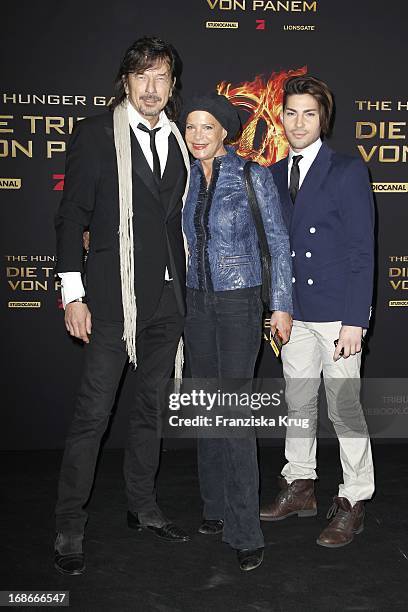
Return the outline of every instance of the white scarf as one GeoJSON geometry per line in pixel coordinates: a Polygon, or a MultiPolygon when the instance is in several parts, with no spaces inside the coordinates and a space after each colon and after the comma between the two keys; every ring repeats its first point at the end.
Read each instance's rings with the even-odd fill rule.
{"type": "Polygon", "coordinates": [[[132,188],[132,172],[131,145],[128,114],[127,109],[127,103],[122,103],[115,108],[113,115],[114,134],[117,162],[119,190],[119,209],[120,213],[119,234],[120,268],[124,322],[124,329],[123,336],[130,362],[136,366],[136,317],[137,313],[134,283],[134,258],[132,188]]]}
{"type": "MultiPolygon", "coordinates": [[[[113,114],[114,140],[117,160],[119,191],[119,208],[120,212],[119,233],[120,268],[124,323],[123,341],[125,341],[130,363],[136,366],[136,325],[137,311],[134,281],[134,255],[133,222],[132,185],[132,173],[131,142],[127,106],[128,102],[126,100],[115,108],[113,114]]],[[[179,131],[172,122],[172,131],[178,142],[188,171],[186,186],[182,199],[184,204],[188,189],[189,177],[189,159],[186,147],[179,131]]],[[[175,361],[175,380],[181,380],[184,360],[183,355],[183,342],[180,338],[175,361]]],[[[186,256],[187,261],[187,247],[185,237],[183,234],[186,256]]]]}

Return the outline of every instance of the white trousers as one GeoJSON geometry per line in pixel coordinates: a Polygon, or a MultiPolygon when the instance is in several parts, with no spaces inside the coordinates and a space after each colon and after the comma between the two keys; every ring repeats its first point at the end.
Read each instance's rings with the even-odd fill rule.
{"type": "Polygon", "coordinates": [[[346,359],[340,358],[337,362],[333,362],[334,342],[339,336],[341,322],[314,323],[294,320],[290,341],[282,349],[283,371],[286,383],[286,397],[289,418],[309,420],[309,429],[299,433],[299,427],[288,427],[286,435],[285,452],[287,463],[282,470],[282,474],[290,484],[295,479],[316,479],[316,436],[318,409],[318,392],[323,371],[329,418],[332,422],[339,441],[341,462],[343,471],[343,483],[339,485],[338,496],[347,498],[352,505],[361,500],[371,499],[374,489],[374,472],[369,435],[360,400],[360,376],[361,352],[346,359]]]}

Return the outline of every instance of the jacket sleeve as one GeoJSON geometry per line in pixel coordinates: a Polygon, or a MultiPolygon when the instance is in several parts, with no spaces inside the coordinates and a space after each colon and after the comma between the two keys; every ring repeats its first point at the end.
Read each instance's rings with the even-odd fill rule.
{"type": "Polygon", "coordinates": [[[346,168],[343,176],[341,194],[341,207],[349,258],[349,272],[346,284],[345,307],[342,323],[346,325],[360,326],[364,328],[368,328],[373,290],[374,262],[374,222],[375,218],[372,191],[366,166],[360,159],[356,158],[346,168]]]}
{"type": "Polygon", "coordinates": [[[282,215],[278,191],[275,185],[272,174],[268,169],[260,166],[251,166],[251,175],[261,213],[268,242],[271,258],[271,286],[270,309],[284,311],[292,313],[292,269],[288,233],[282,215]]]}
{"type": "Polygon", "coordinates": [[[64,189],[64,194],[56,215],[55,221],[57,240],[57,260],[56,273],[78,271],[83,273],[83,245],[82,238],[84,229],[89,226],[95,204],[95,198],[99,172],[97,157],[97,147],[94,140],[93,135],[87,120],[82,120],[76,124],[67,148],[64,189]]]}

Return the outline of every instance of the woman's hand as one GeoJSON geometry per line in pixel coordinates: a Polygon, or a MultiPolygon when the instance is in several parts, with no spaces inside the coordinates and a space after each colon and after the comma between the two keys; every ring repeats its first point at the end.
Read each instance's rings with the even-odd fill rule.
{"type": "Polygon", "coordinates": [[[89,231],[85,231],[83,234],[83,247],[86,252],[90,251],[89,250],[90,240],[90,233],[89,231]]]}
{"type": "Polygon", "coordinates": [[[291,332],[292,326],[292,316],[288,312],[280,311],[273,311],[271,317],[271,329],[273,330],[273,334],[277,328],[282,339],[283,344],[286,344],[289,340],[291,332]]]}

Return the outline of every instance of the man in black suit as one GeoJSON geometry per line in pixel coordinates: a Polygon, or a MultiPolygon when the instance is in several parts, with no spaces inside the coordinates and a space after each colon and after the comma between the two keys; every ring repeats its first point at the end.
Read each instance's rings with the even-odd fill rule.
{"type": "Polygon", "coordinates": [[[85,568],[82,544],[87,516],[84,507],[90,495],[101,438],[106,429],[122,373],[128,359],[136,368],[131,373],[136,394],[130,409],[129,437],[125,454],[124,471],[128,504],[128,526],[139,530],[145,529],[168,541],[188,541],[188,536],[163,515],[156,502],[155,480],[160,455],[159,397],[172,372],[184,322],[185,253],[181,225],[181,212],[188,185],[189,159],[183,140],[174,122],[180,109],[176,86],[177,57],[172,46],[156,38],[143,38],[135,42],[127,51],[120,67],[116,83],[116,97],[110,112],[81,121],[77,125],[68,145],[64,196],[56,218],[58,271],[61,278],[66,327],[69,333],[85,342],[85,363],[73,420],[66,444],[60,476],[56,517],[55,567],[62,573],[81,574],[85,568]],[[82,283],[83,263],[82,236],[87,227],[92,235],[86,267],[86,294],[82,283]]]}

